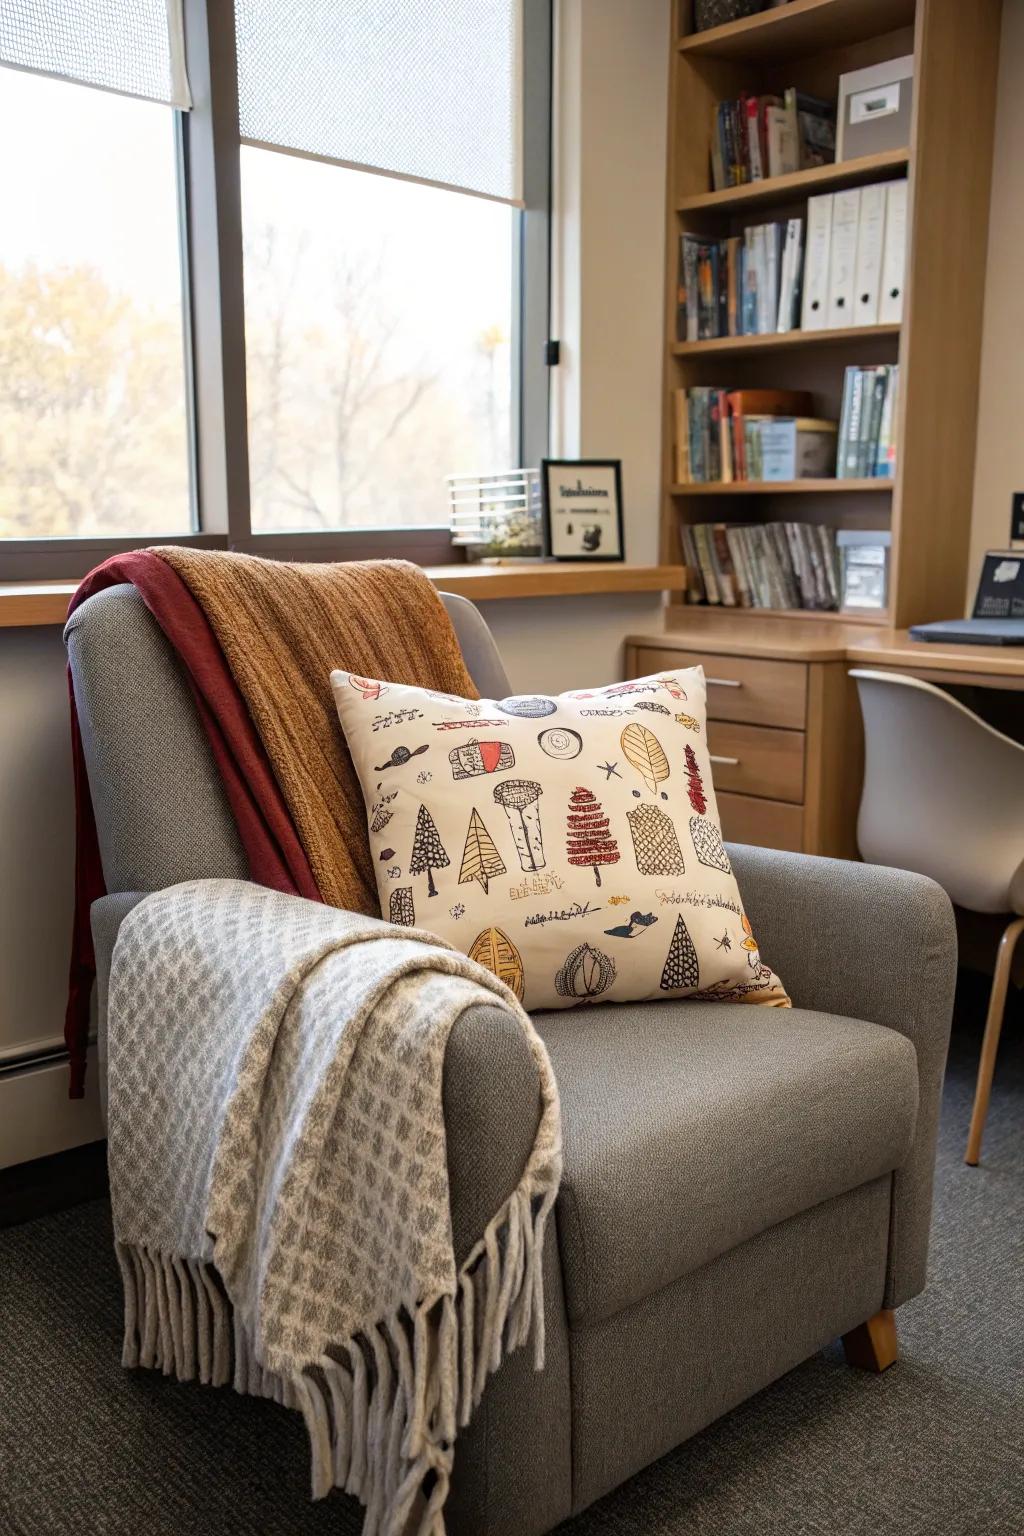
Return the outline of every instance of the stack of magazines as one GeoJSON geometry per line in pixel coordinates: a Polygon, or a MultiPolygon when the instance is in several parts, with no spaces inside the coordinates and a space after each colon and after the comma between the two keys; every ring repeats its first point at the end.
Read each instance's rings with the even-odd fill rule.
{"type": "Polygon", "coordinates": [[[840,586],[835,530],[816,524],[789,522],[747,525],[711,524],[681,525],[684,560],[689,569],[688,602],[758,609],[836,611],[840,604],[840,586]]]}

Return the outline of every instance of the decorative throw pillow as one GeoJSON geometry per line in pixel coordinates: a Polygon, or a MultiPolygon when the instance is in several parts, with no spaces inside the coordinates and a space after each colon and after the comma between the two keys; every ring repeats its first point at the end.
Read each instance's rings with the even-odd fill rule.
{"type": "Polygon", "coordinates": [[[497,974],[531,1010],[570,1006],[584,1000],[625,1001],[686,996],[787,1006],[786,992],[759,954],[721,836],[706,742],[704,676],[700,668],[551,697],[533,695],[474,701],[337,672],[330,675],[341,723],[364,793],[382,913],[390,921],[434,932],[497,974]]]}

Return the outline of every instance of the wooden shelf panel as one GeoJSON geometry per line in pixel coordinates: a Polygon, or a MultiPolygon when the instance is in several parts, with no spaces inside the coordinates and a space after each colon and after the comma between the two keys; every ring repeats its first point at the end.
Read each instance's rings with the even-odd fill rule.
{"type": "Polygon", "coordinates": [[[682,38],[677,45],[680,54],[744,60],[764,60],[786,56],[794,58],[852,44],[914,23],[915,0],[790,0],[789,4],[682,38]]]}
{"type": "Polygon", "coordinates": [[[905,171],[909,164],[909,149],[880,152],[824,166],[806,169],[794,173],[685,197],[677,203],[677,212],[681,214],[696,211],[729,211],[763,203],[786,202],[836,188],[857,185],[884,177],[891,172],[905,171]]]}
{"type": "Polygon", "coordinates": [[[674,342],[671,349],[674,356],[691,358],[724,354],[729,355],[811,347],[844,346],[856,341],[880,340],[899,336],[901,327],[898,323],[815,331],[794,330],[788,332],[718,337],[713,339],[694,342],[674,342]]]}
{"type": "Polygon", "coordinates": [[[853,613],[829,610],[746,608],[738,605],[712,604],[701,603],[680,606],[674,610],[674,614],[715,613],[737,618],[742,621],[778,619],[815,622],[820,623],[865,625],[875,627],[888,625],[890,621],[887,611],[871,614],[853,613]]]}
{"type": "Polygon", "coordinates": [[[670,486],[670,493],[673,497],[710,496],[819,494],[875,492],[891,492],[896,481],[879,477],[860,479],[814,478],[791,481],[750,481],[677,483],[670,486]]]}
{"type": "Polygon", "coordinates": [[[547,562],[531,565],[457,565],[426,568],[426,573],[440,590],[465,596],[475,601],[520,597],[548,597],[611,593],[680,592],[686,588],[687,569],[681,565],[646,566],[597,562],[547,562]]]}
{"type": "MultiPolygon", "coordinates": [[[[599,594],[684,591],[687,583],[686,566],[654,566],[585,562],[552,562],[516,565],[453,565],[426,568],[426,573],[439,589],[475,600],[492,600],[519,597],[548,597],[599,594]]],[[[63,625],[77,582],[0,583],[0,628],[63,625]]]]}

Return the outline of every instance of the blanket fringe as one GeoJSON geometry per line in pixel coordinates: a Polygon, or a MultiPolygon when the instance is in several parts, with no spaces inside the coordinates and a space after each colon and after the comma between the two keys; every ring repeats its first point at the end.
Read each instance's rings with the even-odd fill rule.
{"type": "Polygon", "coordinates": [[[536,1369],[544,1364],[543,1249],[545,1229],[558,1186],[557,1170],[547,1170],[534,1187],[520,1186],[495,1216],[458,1274],[455,1292],[424,1299],[411,1315],[403,1307],[356,1338],[340,1342],[289,1380],[270,1370],[255,1357],[251,1327],[235,1310],[213,1265],[118,1241],[116,1247],[125,1293],[124,1366],[160,1369],[167,1375],[217,1386],[231,1383],[239,1393],[265,1397],[302,1412],[310,1440],[312,1495],[320,1499],[336,1486],[359,1498],[366,1508],[363,1536],[445,1536],[444,1514],[458,1429],[467,1425],[491,1374],[533,1335],[536,1369]]]}

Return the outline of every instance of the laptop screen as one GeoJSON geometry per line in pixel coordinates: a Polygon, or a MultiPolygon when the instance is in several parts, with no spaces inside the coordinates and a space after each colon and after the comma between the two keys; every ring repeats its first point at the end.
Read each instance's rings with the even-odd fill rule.
{"type": "Polygon", "coordinates": [[[973,611],[974,619],[1013,619],[1024,620],[1024,554],[1011,551],[988,551],[985,555],[973,611]]]}

